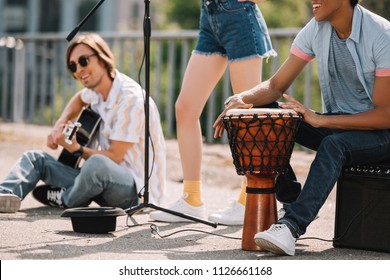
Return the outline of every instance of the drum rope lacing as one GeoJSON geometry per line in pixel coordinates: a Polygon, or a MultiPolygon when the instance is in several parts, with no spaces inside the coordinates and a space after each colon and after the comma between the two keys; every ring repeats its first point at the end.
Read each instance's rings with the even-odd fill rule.
{"type": "Polygon", "coordinates": [[[253,118],[249,119],[247,115],[242,114],[235,118],[231,115],[222,118],[228,134],[229,144],[232,154],[234,164],[238,175],[253,174],[273,175],[285,173],[291,156],[295,141],[295,132],[302,117],[301,115],[294,116],[290,113],[286,114],[279,114],[276,118],[268,113],[261,116],[257,114],[253,114],[253,118]]]}

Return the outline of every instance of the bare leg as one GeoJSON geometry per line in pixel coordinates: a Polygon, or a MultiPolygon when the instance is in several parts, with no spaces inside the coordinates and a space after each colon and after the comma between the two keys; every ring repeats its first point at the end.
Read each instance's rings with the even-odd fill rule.
{"type": "Polygon", "coordinates": [[[240,60],[231,62],[229,67],[230,73],[230,77],[234,94],[236,94],[249,89],[261,83],[262,79],[262,59],[259,57],[257,58],[240,60]]]}
{"type": "MultiPolygon", "coordinates": [[[[249,89],[261,83],[262,79],[262,58],[252,58],[254,59],[241,60],[230,63],[230,72],[232,87],[235,94],[249,89]]],[[[243,177],[243,181],[240,194],[238,198],[238,202],[245,206],[246,202],[246,181],[243,177]]]]}
{"type": "MultiPolygon", "coordinates": [[[[202,218],[205,216],[205,207],[202,206],[201,185],[202,138],[201,129],[199,119],[205,105],[212,91],[224,73],[228,64],[227,58],[216,55],[205,56],[207,55],[192,54],[185,73],[181,90],[176,103],[177,135],[184,179],[183,190],[187,195],[170,207],[171,210],[202,218]]],[[[259,58],[231,62],[230,68],[233,91],[237,93],[254,86],[261,82],[261,66],[262,60],[259,58]]],[[[150,214],[150,219],[171,222],[189,221],[160,211],[157,211],[150,214]]],[[[242,224],[244,219],[243,215],[234,221],[229,220],[223,224],[242,224]]],[[[246,208],[241,204],[235,204],[239,206],[241,211],[246,208]]],[[[244,191],[244,201],[246,194],[244,191]]]]}
{"type": "MultiPolygon", "coordinates": [[[[193,54],[190,59],[184,77],[180,94],[176,103],[177,133],[180,154],[183,172],[184,181],[201,181],[202,144],[202,134],[199,119],[203,109],[212,91],[222,76],[226,69],[227,65],[227,58],[216,55],[205,55],[193,54]]],[[[201,203],[199,195],[197,201],[191,201],[191,197],[186,201],[194,206],[201,203]]]]}
{"type": "MultiPolygon", "coordinates": [[[[216,55],[211,56],[197,55],[195,54],[191,56],[184,78],[180,94],[176,103],[177,133],[183,171],[183,176],[185,180],[201,180],[202,137],[199,119],[203,109],[212,91],[222,76],[227,66],[227,59],[216,55]]],[[[238,93],[253,87],[261,82],[262,68],[262,62],[261,58],[253,58],[255,59],[242,60],[230,63],[230,71],[232,87],[234,93],[238,93]]]]}
{"type": "MultiPolygon", "coordinates": [[[[208,55],[192,54],[186,69],[180,94],[176,102],[177,135],[178,141],[184,180],[183,185],[183,192],[185,195],[170,207],[171,210],[200,218],[206,218],[206,212],[202,201],[201,188],[201,171],[202,149],[202,134],[199,119],[202,111],[213,89],[220,79],[225,71],[227,66],[227,58],[217,55],[208,55]]],[[[155,211],[150,214],[150,218],[154,220],[170,222],[188,222],[189,220],[159,211],[155,211]]]]}

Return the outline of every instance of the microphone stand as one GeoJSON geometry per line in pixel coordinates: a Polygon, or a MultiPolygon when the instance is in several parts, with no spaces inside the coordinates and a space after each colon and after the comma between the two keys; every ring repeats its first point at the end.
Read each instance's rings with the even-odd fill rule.
{"type": "Polygon", "coordinates": [[[85,17],[76,27],[75,29],[70,32],[66,38],[66,39],[68,42],[72,40],[74,37],[79,31],[84,24],[89,18],[99,7],[104,1],[105,0],[100,0],[92,9],[85,17]]]}
{"type": "MultiPolygon", "coordinates": [[[[144,0],[145,4],[144,31],[145,64],[145,103],[144,107],[145,113],[145,152],[144,175],[144,189],[143,202],[136,206],[124,210],[129,217],[145,208],[150,208],[158,210],[190,220],[211,226],[215,228],[217,227],[217,223],[212,222],[193,216],[160,207],[149,202],[149,141],[150,137],[149,124],[149,109],[150,87],[150,42],[151,32],[150,9],[150,0],[144,0]]],[[[101,4],[105,0],[101,0],[87,15],[73,31],[66,38],[69,42],[75,36],[82,26],[101,4]]]]}

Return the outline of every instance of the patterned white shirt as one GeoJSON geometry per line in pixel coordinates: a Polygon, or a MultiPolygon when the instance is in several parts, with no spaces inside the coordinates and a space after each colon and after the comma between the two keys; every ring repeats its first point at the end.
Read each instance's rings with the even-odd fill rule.
{"type": "MultiPolygon", "coordinates": [[[[116,76],[109,94],[108,99],[104,101],[101,95],[90,89],[84,89],[81,94],[81,99],[86,103],[90,104],[92,110],[96,112],[101,116],[102,120],[100,127],[99,138],[100,149],[105,150],[109,149],[112,140],[133,143],[120,164],[129,169],[129,172],[135,180],[138,192],[142,190],[145,184],[144,170],[145,170],[144,160],[145,154],[145,125],[144,102],[144,93],[139,84],[132,79],[116,70],[116,76]]],[[[165,193],[166,187],[166,148],[160,120],[160,116],[156,105],[150,97],[149,108],[149,133],[151,140],[149,143],[149,174],[152,170],[148,183],[149,187],[149,202],[159,204],[165,193]]]]}

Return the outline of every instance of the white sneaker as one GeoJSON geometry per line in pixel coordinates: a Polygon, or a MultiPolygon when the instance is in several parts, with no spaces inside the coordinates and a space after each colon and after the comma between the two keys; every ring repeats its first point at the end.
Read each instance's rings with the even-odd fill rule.
{"type": "MultiPolygon", "coordinates": [[[[173,211],[191,216],[194,216],[201,219],[205,219],[206,215],[205,207],[203,203],[201,206],[195,207],[197,206],[192,206],[189,204],[184,200],[188,195],[184,194],[178,201],[168,208],[168,210],[172,210],[173,211]]],[[[161,211],[155,211],[150,213],[149,217],[154,220],[158,221],[169,222],[194,222],[191,220],[187,219],[161,211]]]]}
{"type": "Polygon", "coordinates": [[[236,201],[232,201],[226,208],[218,210],[218,212],[210,215],[207,220],[209,220],[216,223],[226,225],[243,225],[244,221],[245,213],[245,206],[240,203],[236,201]]]}
{"type": "Polygon", "coordinates": [[[21,199],[17,196],[13,194],[0,193],[0,212],[3,213],[13,213],[17,212],[20,208],[21,203],[21,199]]]}
{"type": "Polygon", "coordinates": [[[254,238],[255,243],[262,248],[276,254],[283,255],[291,255],[291,256],[295,255],[295,246],[296,240],[293,236],[287,225],[283,224],[273,224],[268,230],[261,232],[257,233],[254,238]]]}

